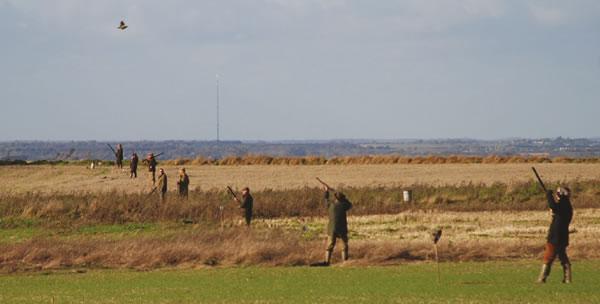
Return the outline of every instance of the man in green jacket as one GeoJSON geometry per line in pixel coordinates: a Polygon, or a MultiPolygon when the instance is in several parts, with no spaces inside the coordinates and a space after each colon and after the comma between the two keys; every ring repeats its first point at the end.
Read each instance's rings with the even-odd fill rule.
{"type": "Polygon", "coordinates": [[[178,191],[180,198],[185,199],[189,198],[188,197],[188,193],[189,185],[190,181],[185,168],[181,168],[179,174],[179,180],[177,181],[178,191]]]}
{"type": "Polygon", "coordinates": [[[548,207],[552,210],[552,221],[547,234],[542,270],[538,279],[538,283],[545,283],[548,276],[549,276],[552,264],[557,255],[563,267],[563,283],[571,283],[571,265],[566,250],[569,245],[569,225],[572,219],[573,211],[570,199],[571,190],[566,187],[558,187],[555,198],[551,190],[547,192],[548,207]]]}
{"type": "Polygon", "coordinates": [[[331,201],[329,194],[330,188],[325,185],[325,190],[324,197],[327,205],[329,220],[327,234],[328,232],[328,245],[326,251],[325,265],[330,265],[332,254],[336,243],[337,237],[341,239],[343,243],[342,259],[345,261],[349,258],[348,253],[348,239],[347,216],[347,211],[352,208],[352,203],[347,199],[343,193],[339,192],[334,192],[335,201],[331,201]]]}

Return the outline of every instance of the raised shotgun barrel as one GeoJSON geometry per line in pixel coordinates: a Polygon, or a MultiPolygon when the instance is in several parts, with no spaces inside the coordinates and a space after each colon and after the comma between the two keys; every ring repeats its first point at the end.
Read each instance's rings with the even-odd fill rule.
{"type": "Polygon", "coordinates": [[[237,197],[235,193],[230,186],[227,186],[227,189],[229,193],[233,196],[233,198],[237,200],[237,197]]]}
{"type": "Polygon", "coordinates": [[[112,151],[116,156],[116,151],[114,149],[111,145],[107,143],[107,145],[112,151]]]}
{"type": "Polygon", "coordinates": [[[544,191],[545,192],[547,192],[547,189],[538,173],[536,169],[534,168],[536,167],[532,167],[532,169],[540,185],[544,191]]]}
{"type": "Polygon", "coordinates": [[[332,188],[318,177],[316,177],[316,180],[324,186],[330,190],[334,191],[334,189],[332,188]]]}

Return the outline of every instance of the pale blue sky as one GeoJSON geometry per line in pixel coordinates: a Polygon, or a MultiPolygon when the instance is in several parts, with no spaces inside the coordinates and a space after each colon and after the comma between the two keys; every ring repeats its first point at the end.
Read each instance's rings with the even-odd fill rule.
{"type": "Polygon", "coordinates": [[[215,74],[221,75],[221,139],[262,140],[356,138],[430,138],[465,137],[487,139],[514,137],[600,137],[600,1],[414,0],[410,1],[290,0],[185,1],[123,0],[0,0],[0,140],[30,139],[63,140],[215,139],[215,74]],[[123,17],[131,27],[122,33],[115,28],[123,17]]]}

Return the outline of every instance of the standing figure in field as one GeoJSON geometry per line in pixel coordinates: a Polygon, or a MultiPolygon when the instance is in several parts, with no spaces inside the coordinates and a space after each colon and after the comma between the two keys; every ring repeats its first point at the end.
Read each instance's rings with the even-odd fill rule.
{"type": "Polygon", "coordinates": [[[121,144],[117,144],[115,154],[116,160],[116,164],[119,169],[122,169],[123,167],[123,161],[124,157],[123,148],[121,144]]]}
{"type": "Polygon", "coordinates": [[[573,211],[570,199],[571,190],[567,187],[559,187],[556,192],[556,198],[550,190],[546,192],[548,206],[551,210],[552,214],[552,220],[548,232],[543,261],[542,269],[538,279],[538,283],[545,283],[550,273],[553,262],[558,255],[563,268],[563,283],[571,283],[572,278],[571,271],[571,265],[566,251],[569,244],[569,226],[573,215],[573,211]]]}
{"type": "Polygon", "coordinates": [[[349,259],[348,250],[348,239],[347,216],[347,211],[352,208],[352,204],[342,192],[334,192],[335,200],[331,202],[329,192],[331,189],[325,185],[324,188],[325,191],[324,196],[328,211],[329,222],[328,223],[328,245],[326,250],[325,265],[330,265],[332,254],[336,243],[337,237],[341,239],[343,243],[342,259],[345,261],[349,259]]]}
{"type": "Polygon", "coordinates": [[[133,153],[130,159],[130,178],[137,178],[137,168],[139,160],[137,153],[133,152],[133,153]]]}
{"type": "Polygon", "coordinates": [[[190,180],[189,182],[189,177],[186,173],[186,172],[185,168],[181,168],[179,172],[179,180],[177,181],[178,191],[180,198],[188,199],[188,192],[189,186],[190,180]]]}
{"type": "Polygon", "coordinates": [[[161,202],[165,202],[166,196],[168,189],[167,185],[168,179],[167,181],[167,176],[162,168],[160,168],[159,171],[157,190],[159,191],[159,195],[161,200],[161,202]]]}
{"type": "Polygon", "coordinates": [[[153,153],[148,153],[147,157],[144,160],[144,162],[146,162],[148,166],[148,170],[151,176],[153,186],[154,184],[155,186],[156,178],[156,170],[157,162],[153,153]]]}
{"type": "Polygon", "coordinates": [[[239,208],[244,210],[244,216],[246,224],[248,227],[250,226],[253,214],[253,198],[250,193],[250,191],[248,187],[246,187],[242,189],[242,198],[241,200],[237,198],[237,196],[233,196],[234,200],[238,202],[240,204],[239,208]]]}

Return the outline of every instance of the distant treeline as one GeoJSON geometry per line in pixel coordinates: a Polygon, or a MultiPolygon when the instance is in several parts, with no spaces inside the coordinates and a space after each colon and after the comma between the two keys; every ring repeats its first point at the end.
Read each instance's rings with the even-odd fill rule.
{"type": "Polygon", "coordinates": [[[521,156],[499,156],[495,155],[487,156],[462,156],[458,155],[450,156],[418,156],[412,157],[408,156],[392,155],[352,156],[334,157],[328,158],[315,156],[299,157],[277,157],[262,155],[250,155],[242,157],[232,156],[219,159],[214,159],[202,157],[198,157],[194,159],[175,159],[161,162],[166,165],[258,165],[365,165],[388,164],[491,164],[514,163],[600,163],[600,157],[595,157],[581,158],[559,157],[521,156]]]}
{"type": "MultiPolygon", "coordinates": [[[[369,165],[392,164],[493,164],[516,163],[600,163],[600,157],[553,157],[531,156],[500,156],[496,155],[484,156],[463,156],[459,155],[447,156],[418,156],[382,155],[361,156],[323,157],[316,156],[296,157],[286,157],[262,155],[248,155],[246,156],[232,156],[216,159],[201,156],[194,158],[182,158],[167,160],[159,160],[159,164],[180,166],[187,165],[241,166],[246,165],[369,165]]],[[[114,161],[94,160],[41,160],[35,161],[13,160],[0,160],[0,166],[5,165],[88,165],[94,162],[98,165],[114,165],[114,161]]],[[[126,159],[124,164],[129,165],[126,159]]]]}
{"type": "Polygon", "coordinates": [[[348,156],[375,155],[400,155],[413,157],[461,155],[476,156],[499,155],[505,156],[520,155],[555,157],[559,156],[572,157],[600,157],[600,138],[559,138],[489,140],[459,139],[438,139],[424,140],[418,139],[396,140],[334,140],[312,141],[213,141],[183,140],[149,141],[22,141],[0,142],[0,160],[48,160],[52,161],[93,159],[114,160],[114,153],[108,146],[113,147],[117,144],[122,144],[126,158],[134,152],[141,156],[151,153],[162,153],[162,159],[194,158],[200,155],[214,159],[222,159],[229,156],[266,155],[277,157],[303,157],[316,156],[328,158],[348,156]]]}

